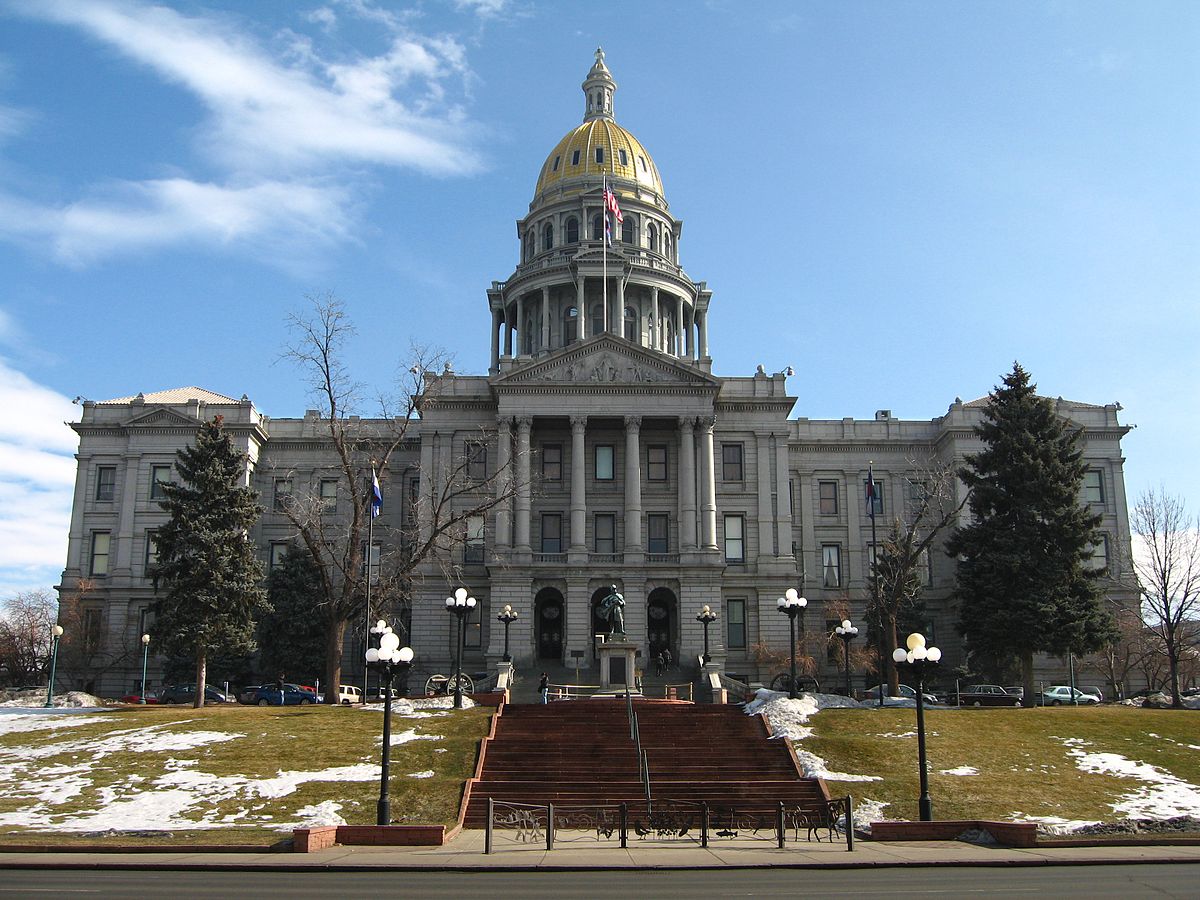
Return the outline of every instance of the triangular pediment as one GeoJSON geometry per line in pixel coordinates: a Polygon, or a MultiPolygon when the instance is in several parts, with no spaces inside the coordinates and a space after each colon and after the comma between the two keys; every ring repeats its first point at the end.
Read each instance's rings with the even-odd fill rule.
{"type": "Polygon", "coordinates": [[[172,409],[160,407],[150,409],[126,422],[126,427],[183,427],[194,428],[199,425],[199,420],[172,409]]]}
{"type": "Polygon", "coordinates": [[[717,389],[720,383],[716,378],[665,355],[648,350],[613,334],[603,334],[555,352],[547,357],[501,375],[492,382],[496,388],[541,385],[576,385],[583,388],[607,385],[633,386],[651,390],[656,386],[688,386],[717,389]]]}

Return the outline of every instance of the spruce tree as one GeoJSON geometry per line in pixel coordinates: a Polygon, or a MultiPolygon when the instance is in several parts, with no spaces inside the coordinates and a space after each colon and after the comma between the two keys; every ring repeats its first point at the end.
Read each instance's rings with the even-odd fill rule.
{"type": "MultiPolygon", "coordinates": [[[[326,638],[326,623],[316,610],[322,598],[320,571],[307,551],[293,543],[287,549],[279,565],[270,572],[267,581],[267,597],[270,610],[261,617],[258,626],[258,642],[260,649],[260,668],[263,674],[273,678],[279,673],[285,673],[293,680],[302,680],[311,684],[311,679],[324,677],[326,638]]],[[[327,686],[326,691],[336,692],[336,686],[327,686]]]]}
{"type": "Polygon", "coordinates": [[[168,655],[187,656],[195,661],[196,706],[203,705],[207,659],[214,653],[233,654],[253,651],[254,616],[264,604],[262,567],[248,533],[258,519],[257,493],[246,485],[246,455],[238,451],[223,429],[220,415],[200,427],[194,445],[177,452],[180,483],[163,485],[165,499],[161,505],[171,518],[156,534],[158,557],[154,586],[164,585],[166,592],[154,605],[155,619],[152,629],[156,647],[168,655]]]}
{"type": "Polygon", "coordinates": [[[1059,655],[1095,652],[1115,635],[1115,626],[1103,603],[1097,579],[1101,573],[1088,568],[1100,521],[1080,501],[1085,468],[1079,446],[1080,431],[1058,416],[1050,400],[1038,396],[1029,376],[1017,363],[990,396],[982,424],[975,429],[986,448],[966,458],[967,466],[958,473],[970,490],[971,524],[957,530],[947,545],[947,553],[958,558],[957,595],[960,601],[960,628],[970,649],[986,657],[1016,657],[1021,661],[1026,705],[1033,704],[1033,656],[1036,651],[1059,655]]]}

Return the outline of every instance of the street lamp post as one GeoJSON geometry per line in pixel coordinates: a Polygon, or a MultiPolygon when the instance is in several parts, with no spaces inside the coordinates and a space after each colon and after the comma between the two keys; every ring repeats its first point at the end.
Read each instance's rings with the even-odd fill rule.
{"type": "Polygon", "coordinates": [[[518,619],[518,613],[512,609],[511,605],[506,604],[502,611],[498,614],[497,618],[504,626],[504,649],[503,662],[511,662],[512,660],[509,650],[509,628],[512,622],[518,619]]]}
{"type": "Polygon", "coordinates": [[[143,634],[141,640],[143,647],[143,666],[142,671],[140,704],[145,705],[147,701],[146,698],[146,681],[148,654],[148,647],[151,639],[149,634],[143,634]]]}
{"type": "Polygon", "coordinates": [[[789,617],[790,633],[790,666],[789,699],[796,699],[796,620],[808,602],[806,598],[800,597],[795,588],[788,588],[783,597],[778,598],[777,605],[780,612],[785,614],[789,617]]]}
{"type": "Polygon", "coordinates": [[[389,778],[390,768],[391,712],[393,678],[397,675],[406,676],[411,665],[414,654],[410,647],[399,647],[400,641],[398,635],[381,619],[370,632],[379,635],[379,648],[371,647],[365,653],[366,664],[380,672],[384,702],[384,714],[380,793],[377,805],[377,825],[385,826],[390,824],[389,778]]]}
{"type": "Polygon", "coordinates": [[[717,618],[717,614],[711,610],[710,605],[704,605],[697,619],[703,626],[704,642],[703,662],[706,664],[710,662],[709,643],[709,627],[717,618]]]}
{"type": "Polygon", "coordinates": [[[938,664],[941,658],[941,650],[936,647],[927,647],[925,637],[919,633],[913,633],[908,636],[906,643],[908,649],[898,648],[893,652],[893,659],[897,664],[906,663],[911,665],[916,678],[916,704],[920,786],[921,794],[919,800],[919,817],[921,821],[932,821],[932,803],[929,793],[926,754],[923,699],[925,674],[930,667],[938,664]]]}
{"type": "Polygon", "coordinates": [[[47,698],[44,708],[49,708],[53,707],[54,684],[56,675],[56,664],[59,645],[60,640],[64,632],[62,626],[55,624],[52,628],[51,662],[47,698]]]}
{"type": "Polygon", "coordinates": [[[477,604],[476,598],[468,596],[468,591],[461,587],[456,589],[454,594],[446,599],[446,609],[458,619],[458,632],[455,649],[454,709],[462,709],[462,657],[465,623],[477,604]]]}
{"type": "Polygon", "coordinates": [[[845,685],[847,698],[851,696],[851,674],[850,651],[850,643],[858,633],[858,628],[852,624],[849,619],[845,619],[835,628],[835,632],[843,642],[844,646],[845,670],[846,676],[845,685]]]}

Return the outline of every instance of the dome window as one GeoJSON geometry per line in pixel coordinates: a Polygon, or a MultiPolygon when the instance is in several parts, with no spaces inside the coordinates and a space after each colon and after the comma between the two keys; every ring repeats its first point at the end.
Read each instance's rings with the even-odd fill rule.
{"type": "Polygon", "coordinates": [[[542,233],[542,249],[545,251],[552,249],[554,245],[553,238],[553,229],[552,224],[546,223],[543,228],[542,233]]]}
{"type": "Polygon", "coordinates": [[[647,226],[647,245],[650,250],[656,252],[658,251],[658,228],[652,223],[647,226]]]}
{"type": "Polygon", "coordinates": [[[572,343],[577,340],[578,328],[578,309],[573,306],[567,308],[564,314],[563,331],[564,329],[564,345],[572,343]]]}
{"type": "Polygon", "coordinates": [[[580,157],[580,150],[573,150],[572,156],[571,165],[576,167],[579,163],[580,157]]]}
{"type": "Polygon", "coordinates": [[[604,317],[604,308],[601,304],[596,304],[592,307],[591,314],[591,329],[590,334],[595,335],[606,332],[604,317]]]}
{"type": "Polygon", "coordinates": [[[621,166],[628,166],[627,154],[625,149],[619,147],[618,154],[619,162],[621,166]]]}
{"type": "Polygon", "coordinates": [[[601,147],[595,147],[595,162],[598,164],[602,164],[604,161],[604,149],[601,147]]]}
{"type": "Polygon", "coordinates": [[[635,310],[631,307],[626,306],[624,310],[624,334],[625,338],[631,341],[637,341],[636,329],[637,319],[635,310]]]}
{"type": "Polygon", "coordinates": [[[647,167],[646,160],[644,156],[639,155],[639,159],[643,172],[647,172],[647,167]]]}
{"type": "Polygon", "coordinates": [[[552,167],[552,172],[557,172],[560,165],[561,155],[556,155],[552,167]]]}
{"type": "Polygon", "coordinates": [[[579,242],[579,222],[575,217],[571,217],[566,220],[565,230],[566,234],[565,241],[569,244],[579,242]]]}
{"type": "Polygon", "coordinates": [[[593,240],[602,240],[604,236],[603,218],[601,213],[597,213],[593,216],[592,223],[592,234],[591,236],[593,240]]]}
{"type": "Polygon", "coordinates": [[[621,230],[621,242],[632,245],[634,242],[634,228],[633,217],[629,215],[625,215],[623,219],[621,230]]]}

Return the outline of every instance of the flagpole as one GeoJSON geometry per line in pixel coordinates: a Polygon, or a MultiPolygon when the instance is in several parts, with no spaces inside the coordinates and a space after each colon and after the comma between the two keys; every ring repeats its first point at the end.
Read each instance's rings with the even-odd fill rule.
{"type": "Polygon", "coordinates": [[[879,645],[880,667],[879,706],[883,708],[885,691],[889,688],[886,677],[886,660],[883,613],[879,602],[877,573],[878,549],[876,534],[875,499],[874,494],[875,490],[873,478],[873,463],[869,461],[869,472],[868,476],[870,512],[873,560],[871,570],[872,598],[879,625],[879,634],[878,641],[879,645]]]}
{"type": "MultiPolygon", "coordinates": [[[[370,647],[371,609],[371,559],[373,548],[373,525],[375,516],[374,509],[375,498],[374,487],[376,475],[372,466],[372,476],[371,501],[368,511],[368,539],[366,551],[366,575],[364,631],[364,650],[370,647]]],[[[363,701],[365,704],[368,694],[368,683],[369,671],[364,663],[363,684],[363,701]]]]}

